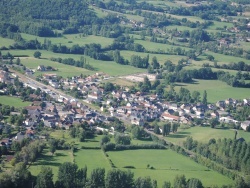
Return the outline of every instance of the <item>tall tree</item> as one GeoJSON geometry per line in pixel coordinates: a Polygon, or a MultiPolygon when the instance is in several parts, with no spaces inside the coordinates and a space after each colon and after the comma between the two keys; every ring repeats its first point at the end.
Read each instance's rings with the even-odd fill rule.
{"type": "Polygon", "coordinates": [[[133,180],[134,174],[132,172],[128,171],[122,171],[118,169],[112,169],[107,173],[105,181],[105,186],[109,188],[124,188],[133,187],[134,183],[134,178],[133,180]]]}
{"type": "Polygon", "coordinates": [[[204,105],[207,105],[207,94],[206,90],[204,90],[202,102],[204,105]]]}
{"type": "Polygon", "coordinates": [[[40,173],[38,174],[35,188],[53,188],[54,186],[53,180],[53,176],[52,169],[49,167],[44,167],[44,165],[41,169],[40,173]]]}
{"type": "Polygon", "coordinates": [[[90,182],[90,186],[88,187],[94,188],[98,187],[99,188],[104,188],[105,186],[105,169],[103,168],[96,168],[98,169],[94,169],[91,173],[90,182]]]}

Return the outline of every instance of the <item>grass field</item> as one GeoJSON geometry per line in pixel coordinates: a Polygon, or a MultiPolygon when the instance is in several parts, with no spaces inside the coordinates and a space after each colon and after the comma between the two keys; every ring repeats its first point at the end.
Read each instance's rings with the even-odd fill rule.
{"type": "Polygon", "coordinates": [[[4,38],[0,37],[0,47],[8,47],[14,43],[14,40],[8,39],[9,38],[4,38]]]}
{"type": "MultiPolygon", "coordinates": [[[[108,74],[112,76],[115,76],[124,75],[137,73],[146,72],[146,69],[142,69],[133,67],[128,65],[121,65],[116,63],[112,61],[105,61],[95,60],[87,56],[85,56],[87,62],[95,68],[96,68],[95,72],[100,71],[108,74]]],[[[58,58],[72,58],[76,60],[79,60],[83,55],[64,54],[54,53],[50,51],[43,50],[39,50],[42,54],[41,58],[43,59],[50,59],[51,57],[58,58]]],[[[12,50],[10,51],[2,51],[2,54],[6,54],[8,52],[15,56],[21,56],[25,55],[31,57],[33,57],[35,50],[12,50]]],[[[72,75],[71,70],[78,69],[80,69],[75,72],[77,73],[83,71],[87,71],[88,73],[88,70],[79,68],[73,66],[69,66],[65,69],[69,74],[70,77],[72,75]]],[[[47,62],[55,63],[48,60],[47,60],[43,62],[45,63],[47,62]]],[[[22,62],[25,66],[25,60],[21,60],[21,64],[22,62]]],[[[67,76],[67,73],[63,74],[64,72],[60,73],[64,76],[67,76]]],[[[28,61],[27,64],[28,66],[30,61],[28,61]]],[[[61,65],[61,66],[65,67],[62,65],[61,65]]],[[[56,68],[58,67],[53,67],[56,68]]]]}
{"type": "Polygon", "coordinates": [[[174,152],[175,151],[167,150],[129,150],[131,151],[107,152],[109,157],[116,166],[117,168],[121,168],[125,170],[124,166],[134,166],[136,169],[130,169],[131,172],[134,172],[135,177],[143,176],[141,177],[149,176],[153,179],[157,180],[159,187],[161,187],[164,181],[169,181],[173,184],[174,177],[177,175],[184,174],[186,178],[190,178],[194,177],[200,179],[203,183],[204,186],[209,186],[216,185],[220,186],[224,184],[228,184],[232,183],[232,180],[214,171],[209,170],[205,167],[198,164],[188,158],[174,152]],[[154,167],[155,170],[147,169],[148,164],[154,167]]]}
{"type": "Polygon", "coordinates": [[[17,107],[17,108],[22,107],[28,106],[32,103],[30,102],[23,102],[20,98],[8,96],[0,96],[0,103],[6,105],[17,107]]]}
{"type": "Polygon", "coordinates": [[[101,168],[105,168],[106,172],[107,171],[112,168],[111,167],[109,164],[108,159],[107,159],[102,151],[103,150],[97,149],[99,150],[90,149],[86,149],[84,150],[80,150],[74,153],[75,159],[76,164],[80,167],[78,168],[82,168],[86,166],[87,166],[88,172],[88,176],[90,176],[91,171],[96,168],[100,167],[101,168]]]}
{"type": "Polygon", "coordinates": [[[27,40],[33,40],[37,39],[39,42],[44,43],[45,38],[46,39],[51,41],[53,45],[54,44],[58,44],[65,45],[69,47],[70,47],[77,44],[81,46],[84,46],[85,44],[96,43],[101,44],[102,47],[104,47],[113,43],[113,39],[99,36],[90,35],[85,37],[79,34],[66,34],[62,36],[64,37],[52,37],[48,38],[44,37],[40,37],[33,35],[22,33],[22,37],[27,40]]]}
{"type": "MultiPolygon", "coordinates": [[[[203,127],[195,126],[197,127],[192,127],[188,129],[179,129],[177,133],[176,134],[172,134],[167,137],[166,140],[168,140],[171,142],[176,143],[181,145],[184,140],[189,136],[192,136],[194,140],[195,140],[206,143],[207,142],[212,138],[218,139],[221,138],[229,138],[234,139],[235,133],[235,131],[230,129],[213,129],[209,127],[203,127]]],[[[237,138],[243,137],[246,141],[246,142],[250,142],[250,133],[246,132],[245,132],[242,130],[238,130],[238,133],[237,138]]]]}
{"type": "Polygon", "coordinates": [[[73,162],[73,157],[71,153],[71,150],[56,150],[56,151],[53,156],[51,154],[46,148],[43,152],[41,157],[32,165],[27,169],[30,170],[31,174],[35,176],[38,175],[41,170],[42,165],[43,166],[52,168],[53,173],[54,175],[53,180],[56,181],[57,179],[58,170],[60,165],[65,162],[73,162]]]}
{"type": "Polygon", "coordinates": [[[196,82],[191,84],[181,83],[176,83],[176,85],[175,90],[178,91],[182,87],[187,88],[191,93],[196,90],[197,92],[198,90],[201,94],[201,98],[204,91],[205,90],[207,91],[208,101],[211,103],[215,103],[216,101],[225,99],[230,98],[238,99],[249,98],[250,96],[250,89],[248,88],[240,88],[232,87],[228,85],[224,82],[217,80],[195,80],[196,82]]]}
{"type": "MultiPolygon", "coordinates": [[[[160,64],[163,64],[168,60],[172,61],[174,64],[177,64],[179,60],[183,59],[181,58],[187,58],[183,56],[173,55],[157,54],[151,54],[153,53],[149,54],[149,59],[149,63],[151,63],[152,59],[154,56],[157,57],[158,60],[160,64]]],[[[146,57],[148,54],[148,53],[137,52],[131,51],[122,51],[120,52],[121,54],[124,58],[129,60],[130,61],[132,55],[138,55],[142,57],[146,57]]]]}

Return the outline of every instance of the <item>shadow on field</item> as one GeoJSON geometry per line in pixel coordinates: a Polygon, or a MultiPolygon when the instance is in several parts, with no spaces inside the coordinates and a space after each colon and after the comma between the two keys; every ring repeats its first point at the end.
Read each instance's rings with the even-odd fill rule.
{"type": "Polygon", "coordinates": [[[179,132],[176,134],[172,134],[168,135],[168,137],[173,138],[183,138],[187,137],[190,133],[191,132],[179,132]]]}
{"type": "Polygon", "coordinates": [[[61,153],[57,153],[52,156],[46,155],[42,155],[38,161],[37,160],[36,165],[44,165],[55,166],[59,166],[62,164],[58,162],[52,162],[55,161],[55,157],[58,156],[66,156],[66,155],[61,153]]]}

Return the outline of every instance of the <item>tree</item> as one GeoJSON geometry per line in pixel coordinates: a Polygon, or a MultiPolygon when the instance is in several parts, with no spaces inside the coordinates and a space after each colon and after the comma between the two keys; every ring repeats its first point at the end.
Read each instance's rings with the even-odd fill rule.
{"type": "Polygon", "coordinates": [[[169,182],[164,181],[162,188],[171,188],[171,183],[169,182]]]}
{"type": "Polygon", "coordinates": [[[78,170],[78,166],[75,164],[68,162],[66,162],[59,166],[58,177],[58,179],[56,183],[56,187],[64,188],[83,187],[86,181],[87,168],[81,169],[78,170]]]}
{"type": "Polygon", "coordinates": [[[133,138],[140,139],[141,137],[141,130],[139,126],[134,126],[131,131],[133,138]]]}
{"type": "Polygon", "coordinates": [[[100,188],[104,188],[105,186],[105,169],[103,168],[96,168],[98,169],[94,169],[91,173],[90,182],[90,187],[92,188],[96,188],[96,187],[100,188]]]}
{"type": "Polygon", "coordinates": [[[110,142],[110,139],[108,135],[104,135],[101,140],[100,143],[102,145],[107,143],[110,142]]]}
{"type": "Polygon", "coordinates": [[[160,134],[160,130],[158,125],[156,123],[154,126],[154,133],[156,134],[160,134]]]}
{"type": "Polygon", "coordinates": [[[206,90],[204,90],[202,102],[204,105],[207,105],[207,94],[206,90]]]}
{"type": "Polygon", "coordinates": [[[216,125],[219,125],[220,122],[215,118],[213,118],[209,120],[209,125],[210,123],[211,128],[215,128],[216,125]]]}
{"type": "Polygon", "coordinates": [[[107,173],[105,181],[105,186],[109,188],[124,188],[133,187],[134,183],[134,179],[133,181],[134,174],[132,172],[128,171],[127,172],[119,170],[120,169],[112,169],[107,173]]]}
{"type": "Polygon", "coordinates": [[[192,178],[188,180],[187,184],[187,188],[203,188],[202,182],[198,179],[196,178],[192,178]]]}
{"type": "Polygon", "coordinates": [[[114,137],[115,139],[116,144],[129,145],[130,145],[131,139],[129,135],[125,135],[118,133],[116,133],[114,137]]]}
{"type": "Polygon", "coordinates": [[[186,180],[185,176],[183,175],[177,175],[174,179],[174,187],[179,188],[186,188],[187,183],[186,180]]]}
{"type": "Polygon", "coordinates": [[[50,167],[46,167],[42,166],[40,173],[38,174],[35,188],[53,188],[54,186],[53,180],[53,176],[52,169],[50,167]]]}
{"type": "Polygon", "coordinates": [[[35,51],[33,55],[35,58],[40,58],[41,56],[41,52],[39,51],[35,51]]]}
{"type": "Polygon", "coordinates": [[[140,177],[136,179],[135,182],[135,188],[153,188],[152,182],[150,177],[146,177],[144,178],[140,177]]]}
{"type": "Polygon", "coordinates": [[[196,91],[193,91],[192,96],[194,102],[199,102],[200,98],[200,92],[196,91]]]}

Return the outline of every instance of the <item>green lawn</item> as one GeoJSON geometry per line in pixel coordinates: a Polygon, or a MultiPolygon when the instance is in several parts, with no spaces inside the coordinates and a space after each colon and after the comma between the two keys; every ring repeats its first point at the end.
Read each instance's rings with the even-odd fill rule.
{"type": "Polygon", "coordinates": [[[210,170],[203,166],[196,163],[187,157],[185,157],[171,150],[126,150],[128,151],[107,152],[110,158],[113,162],[116,167],[125,170],[124,166],[134,166],[136,169],[130,169],[131,172],[134,172],[135,177],[143,176],[141,177],[149,176],[153,179],[157,180],[159,187],[161,187],[164,181],[169,181],[173,184],[174,177],[177,175],[184,174],[188,178],[197,178],[202,181],[204,186],[209,186],[216,185],[220,186],[224,184],[229,184],[233,182],[232,180],[214,171],[210,170]],[[148,164],[154,167],[154,170],[146,169],[148,164]]]}
{"type": "Polygon", "coordinates": [[[196,90],[197,92],[198,90],[201,94],[201,98],[204,91],[205,89],[207,92],[207,97],[209,102],[214,103],[219,100],[224,100],[228,98],[241,99],[245,98],[249,98],[250,89],[248,88],[240,88],[232,87],[228,85],[224,82],[217,80],[195,80],[195,82],[191,84],[181,83],[176,83],[176,84],[175,90],[178,91],[182,87],[187,88],[191,93],[196,90]]]}
{"type": "MultiPolygon", "coordinates": [[[[186,129],[179,129],[177,133],[176,134],[172,134],[167,137],[166,140],[168,140],[171,142],[176,143],[181,145],[184,140],[189,136],[192,136],[194,140],[197,140],[201,142],[207,142],[212,138],[218,139],[221,138],[229,138],[234,139],[235,133],[235,131],[231,129],[213,129],[209,127],[203,127],[195,126],[197,127],[193,127],[186,129]]],[[[246,132],[242,131],[244,130],[239,130],[238,133],[237,138],[243,137],[246,141],[246,142],[250,142],[250,133],[246,132]]]]}
{"type": "Polygon", "coordinates": [[[4,38],[0,37],[0,47],[4,47],[4,46],[8,48],[10,45],[14,44],[14,40],[6,38],[4,38]]]}
{"type": "Polygon", "coordinates": [[[32,103],[30,102],[23,102],[20,98],[8,96],[0,96],[0,103],[6,105],[17,107],[17,108],[22,107],[28,106],[32,103]]]}

